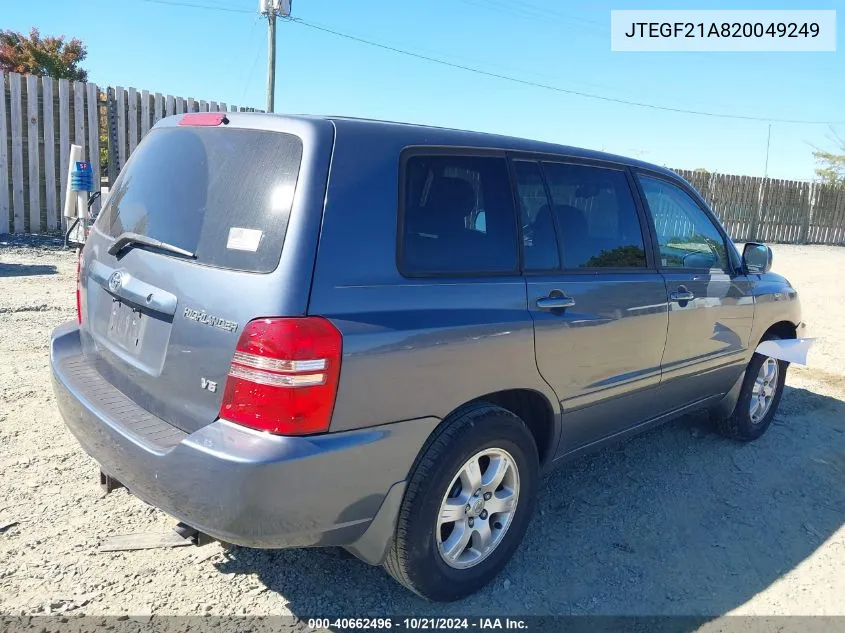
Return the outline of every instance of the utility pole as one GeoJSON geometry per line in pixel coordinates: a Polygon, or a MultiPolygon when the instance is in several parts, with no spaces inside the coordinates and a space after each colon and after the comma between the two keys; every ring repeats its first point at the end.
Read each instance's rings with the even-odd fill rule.
{"type": "Polygon", "coordinates": [[[768,170],[769,155],[771,134],[772,125],[770,122],[768,125],[768,130],[766,151],[766,155],[764,171],[764,178],[767,178],[768,170]]]}
{"type": "Polygon", "coordinates": [[[266,110],[271,113],[274,112],[275,78],[276,64],[276,14],[274,10],[268,13],[268,64],[267,79],[266,110]]]}
{"type": "Polygon", "coordinates": [[[764,169],[764,175],[760,182],[758,190],[758,205],[755,217],[752,219],[750,240],[754,240],[759,239],[758,233],[760,225],[763,219],[763,208],[765,200],[766,190],[765,184],[768,177],[768,168],[770,144],[771,132],[772,123],[768,123],[768,129],[765,164],[764,169]]]}
{"type": "Polygon", "coordinates": [[[268,19],[268,57],[266,107],[267,112],[274,113],[275,80],[276,62],[276,16],[289,17],[290,15],[292,0],[259,0],[259,12],[268,19]]]}

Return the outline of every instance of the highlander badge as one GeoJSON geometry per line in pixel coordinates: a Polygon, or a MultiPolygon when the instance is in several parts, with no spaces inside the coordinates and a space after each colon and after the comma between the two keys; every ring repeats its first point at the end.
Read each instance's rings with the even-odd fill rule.
{"type": "Polygon", "coordinates": [[[234,332],[238,330],[238,325],[235,321],[228,320],[212,315],[207,314],[204,310],[197,310],[186,306],[183,313],[184,318],[195,321],[201,324],[213,327],[229,332],[234,332]]]}

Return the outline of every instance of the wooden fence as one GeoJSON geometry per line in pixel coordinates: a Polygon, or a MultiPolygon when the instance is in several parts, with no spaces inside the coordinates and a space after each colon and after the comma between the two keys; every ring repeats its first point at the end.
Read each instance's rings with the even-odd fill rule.
{"type": "Polygon", "coordinates": [[[3,97],[0,101],[0,232],[38,232],[59,230],[66,178],[70,143],[83,146],[86,157],[92,147],[97,156],[99,146],[97,112],[98,88],[93,84],[11,73],[7,76],[0,72],[3,97]]]}
{"type": "Polygon", "coordinates": [[[38,233],[59,231],[65,227],[63,212],[70,144],[83,146],[83,159],[92,163],[96,183],[100,183],[100,149],[112,145],[117,159],[114,171],[118,171],[140,140],[158,120],[165,116],[187,112],[218,111],[250,111],[254,110],[220,102],[178,97],[131,88],[109,88],[103,91],[96,84],[0,72],[0,233],[38,233]],[[116,110],[116,130],[109,131],[109,106],[116,110]]]}
{"type": "Polygon", "coordinates": [[[117,87],[106,92],[106,101],[114,100],[116,111],[117,126],[115,138],[118,171],[122,168],[130,154],[155,123],[163,117],[190,112],[218,112],[257,111],[253,108],[247,108],[234,105],[228,106],[225,102],[198,100],[191,98],[175,97],[133,88],[117,87]]]}
{"type": "MultiPolygon", "coordinates": [[[[101,148],[107,149],[109,176],[113,178],[146,133],[162,117],[186,112],[245,111],[253,110],[216,101],[199,100],[122,87],[101,89],[95,84],[0,72],[0,232],[27,233],[54,232],[64,228],[63,213],[70,143],[82,145],[84,158],[92,162],[97,183],[101,174],[101,148]]],[[[758,240],[772,242],[845,244],[845,187],[803,182],[676,170],[700,191],[736,241],[758,240]]]]}
{"type": "Polygon", "coordinates": [[[823,244],[845,244],[845,186],[824,185],[817,183],[709,173],[696,171],[675,170],[698,190],[711,206],[735,241],[741,242],[754,240],[769,242],[823,244]]]}

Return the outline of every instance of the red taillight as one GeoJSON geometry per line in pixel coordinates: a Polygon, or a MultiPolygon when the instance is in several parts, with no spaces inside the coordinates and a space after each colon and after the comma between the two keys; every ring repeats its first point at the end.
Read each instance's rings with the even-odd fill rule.
{"type": "Polygon", "coordinates": [[[204,113],[189,113],[184,115],[179,121],[178,125],[183,126],[218,126],[227,121],[226,113],[219,113],[206,112],[204,113]]]}
{"type": "Polygon", "coordinates": [[[263,318],[249,322],[240,336],[227,379],[219,417],[257,429],[285,435],[300,435],[328,431],[336,394],[341,364],[342,335],[328,320],[318,317],[299,318],[263,318]]]}
{"type": "Polygon", "coordinates": [[[82,260],[81,251],[80,251],[77,264],[76,287],[76,300],[77,316],[78,324],[82,324],[82,311],[81,302],[82,304],[81,295],[82,290],[81,287],[81,266],[82,260]]]}

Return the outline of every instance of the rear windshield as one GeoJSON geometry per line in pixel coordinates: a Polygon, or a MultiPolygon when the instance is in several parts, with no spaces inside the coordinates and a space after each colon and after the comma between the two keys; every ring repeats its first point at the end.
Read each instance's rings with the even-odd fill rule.
{"type": "Polygon", "coordinates": [[[242,129],[174,127],[153,130],[136,149],[114,185],[97,223],[99,231],[115,238],[125,232],[138,233],[194,253],[198,262],[215,267],[256,272],[271,272],[279,262],[301,161],[302,145],[298,137],[282,133],[242,129]]]}

